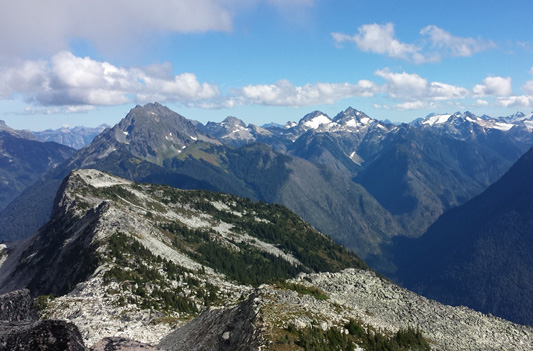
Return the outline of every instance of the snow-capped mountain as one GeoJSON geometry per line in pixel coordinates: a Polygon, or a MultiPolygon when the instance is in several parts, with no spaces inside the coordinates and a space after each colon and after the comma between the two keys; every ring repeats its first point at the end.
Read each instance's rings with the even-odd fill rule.
{"type": "Polygon", "coordinates": [[[297,126],[305,131],[310,129],[317,130],[328,130],[330,125],[333,121],[327,115],[320,111],[315,111],[308,114],[303,117],[299,122],[297,126]]]}
{"type": "Polygon", "coordinates": [[[530,131],[533,131],[533,114],[527,115],[519,113],[506,117],[493,118],[485,115],[480,118],[472,113],[467,111],[463,113],[459,112],[451,114],[431,114],[420,120],[413,123],[415,126],[423,128],[431,128],[445,130],[449,132],[460,133],[467,131],[471,133],[476,126],[483,128],[480,131],[486,132],[492,130],[509,131],[513,128],[523,126],[530,131]]]}

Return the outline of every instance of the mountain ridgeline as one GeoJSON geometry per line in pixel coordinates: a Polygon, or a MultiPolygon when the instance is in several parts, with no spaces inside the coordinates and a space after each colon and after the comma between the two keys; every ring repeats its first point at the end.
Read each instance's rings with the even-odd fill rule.
{"type": "MultiPolygon", "coordinates": [[[[72,171],[62,182],[56,197],[51,218],[32,238],[0,247],[0,293],[25,288],[33,295],[43,322],[1,322],[0,341],[29,345],[55,343],[57,338],[45,337],[39,325],[67,324],[81,350],[84,344],[96,350],[121,349],[149,350],[184,351],[193,349],[216,350],[358,349],[373,350],[438,350],[501,349],[528,350],[533,341],[533,329],[463,308],[445,306],[412,293],[376,275],[353,253],[319,232],[285,207],[203,190],[182,190],[163,185],[136,183],[92,169],[72,171]]],[[[0,306],[6,315],[3,300],[10,304],[9,296],[28,296],[23,291],[0,297],[0,306]]]]}
{"type": "Polygon", "coordinates": [[[419,237],[445,211],[466,201],[481,192],[506,171],[527,149],[530,116],[520,115],[499,120],[477,117],[471,114],[435,115],[411,125],[403,124],[398,126],[374,120],[362,112],[349,108],[332,118],[318,111],[308,114],[297,123],[260,127],[248,125],[234,117],[229,117],[219,124],[210,122],[206,125],[190,120],[156,103],[135,107],[115,126],[102,132],[91,144],[77,152],[68,162],[52,171],[41,181],[27,190],[0,213],[0,239],[9,240],[29,236],[49,218],[53,197],[62,179],[71,171],[78,168],[94,168],[136,181],[165,184],[186,189],[204,189],[230,193],[256,200],[285,205],[320,230],[359,254],[373,266],[385,272],[394,272],[394,266],[384,250],[396,236],[419,237]],[[31,208],[31,216],[20,217],[22,208],[31,208]]]}
{"type": "Polygon", "coordinates": [[[26,237],[47,220],[51,210],[51,200],[61,181],[71,170],[79,168],[94,168],[140,182],[160,183],[182,188],[206,189],[229,193],[271,203],[280,203],[290,208],[317,228],[359,253],[378,255],[380,244],[399,231],[390,215],[362,186],[351,181],[349,175],[281,152],[265,144],[247,144],[238,148],[227,145],[205,134],[190,121],[158,103],[135,107],[119,124],[103,132],[88,146],[82,149],[67,162],[53,171],[41,182],[28,189],[0,215],[2,232],[0,237],[4,239],[20,238],[23,233],[26,237]],[[16,218],[24,206],[32,206],[33,218],[16,218]],[[35,201],[35,196],[41,196],[40,201],[35,201]],[[38,209],[34,204],[43,205],[38,209]]]}

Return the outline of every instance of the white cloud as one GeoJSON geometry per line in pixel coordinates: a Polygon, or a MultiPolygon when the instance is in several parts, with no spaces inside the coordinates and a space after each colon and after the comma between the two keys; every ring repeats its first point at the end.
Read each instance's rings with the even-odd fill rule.
{"type": "Polygon", "coordinates": [[[477,97],[490,96],[488,95],[497,96],[508,96],[512,94],[512,82],[511,77],[506,77],[494,76],[492,77],[487,77],[483,80],[483,84],[479,84],[475,85],[472,89],[473,95],[477,97]]]}
{"type": "Polygon", "coordinates": [[[488,106],[489,104],[489,102],[485,100],[479,99],[477,100],[476,101],[476,105],[481,106],[488,106]]]}
{"type": "Polygon", "coordinates": [[[199,82],[195,75],[191,73],[185,73],[178,75],[171,75],[171,66],[167,64],[135,68],[119,68],[107,62],[100,62],[87,57],[82,58],[65,51],[54,55],[49,62],[43,61],[19,61],[9,67],[0,68],[0,97],[8,98],[14,95],[20,95],[28,101],[33,101],[45,106],[70,106],[71,112],[76,112],[74,106],[91,106],[114,105],[134,102],[158,101],[162,102],[166,101],[186,103],[193,103],[205,99],[209,99],[219,96],[220,92],[217,86],[199,82]]]}
{"type": "Polygon", "coordinates": [[[374,72],[377,76],[381,77],[387,81],[384,89],[390,97],[398,99],[411,101],[426,100],[430,100],[437,101],[455,99],[462,99],[467,97],[469,93],[467,89],[439,82],[430,82],[417,74],[410,74],[405,72],[399,73],[392,73],[388,68],[374,72]]]}
{"type": "Polygon", "coordinates": [[[452,35],[448,32],[434,25],[430,25],[423,28],[419,34],[429,37],[429,46],[427,41],[422,40],[417,44],[407,43],[401,42],[395,38],[393,22],[382,25],[378,24],[369,24],[363,25],[358,28],[358,34],[351,35],[335,32],[331,34],[336,43],[351,42],[355,43],[361,51],[387,55],[390,57],[401,59],[418,64],[423,63],[440,61],[442,56],[446,55],[457,56],[470,56],[475,53],[497,47],[495,43],[491,41],[486,41],[480,38],[462,37],[457,37],[452,35]]]}
{"type": "Polygon", "coordinates": [[[374,24],[367,24],[358,28],[358,33],[352,36],[341,33],[331,33],[332,37],[337,43],[348,42],[354,42],[361,51],[382,54],[386,54],[390,57],[397,58],[419,63],[436,60],[436,57],[425,57],[420,52],[422,48],[411,44],[402,43],[394,37],[394,23],[388,23],[384,25],[374,24]]]}
{"type": "Polygon", "coordinates": [[[139,44],[139,40],[155,32],[176,33],[215,31],[230,31],[232,27],[232,13],[235,2],[224,0],[182,0],[178,1],[166,0],[115,0],[111,1],[97,0],[90,1],[76,0],[58,0],[40,1],[21,0],[3,2],[0,14],[0,32],[5,34],[0,36],[0,45],[3,53],[27,54],[35,52],[49,54],[68,48],[68,42],[73,39],[88,40],[100,48],[111,49],[116,46],[125,47],[139,44]]]}
{"type": "Polygon", "coordinates": [[[319,104],[331,104],[343,98],[358,96],[370,97],[381,90],[374,82],[366,80],[361,80],[357,84],[343,83],[325,83],[307,84],[303,86],[296,86],[287,80],[280,80],[274,84],[266,85],[249,85],[244,87],[237,92],[238,96],[242,97],[248,102],[256,104],[283,106],[303,106],[319,104]]]}
{"type": "Polygon", "coordinates": [[[430,25],[423,28],[419,33],[429,37],[433,47],[449,50],[452,56],[461,57],[466,57],[471,56],[475,53],[488,50],[496,47],[496,44],[492,41],[486,41],[480,38],[462,37],[457,37],[452,35],[448,32],[434,25],[430,25]]]}
{"type": "Polygon", "coordinates": [[[512,107],[533,108],[533,96],[530,96],[522,95],[520,96],[519,96],[498,97],[495,102],[496,105],[506,107],[512,107]]]}

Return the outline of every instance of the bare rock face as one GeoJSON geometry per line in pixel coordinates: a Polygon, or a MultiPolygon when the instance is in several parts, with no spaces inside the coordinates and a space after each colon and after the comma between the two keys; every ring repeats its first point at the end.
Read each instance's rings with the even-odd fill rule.
{"type": "Polygon", "coordinates": [[[58,320],[44,320],[36,322],[28,321],[4,322],[0,322],[0,350],[35,351],[85,351],[83,340],[77,328],[74,324],[58,320]]]}
{"type": "Polygon", "coordinates": [[[258,312],[255,303],[256,296],[252,294],[249,299],[231,308],[213,308],[205,311],[196,318],[184,326],[167,336],[160,342],[159,347],[169,351],[191,351],[212,350],[227,351],[225,350],[244,351],[252,351],[259,350],[264,343],[260,329],[260,322],[257,316],[258,312]]]}
{"type": "Polygon", "coordinates": [[[139,342],[130,339],[119,337],[108,337],[103,339],[94,345],[89,351],[160,351],[161,349],[139,342]]]}
{"type": "Polygon", "coordinates": [[[33,299],[31,298],[29,290],[25,289],[11,292],[11,293],[0,295],[0,321],[12,321],[35,320],[37,317],[37,313],[33,303],[33,299]]]}

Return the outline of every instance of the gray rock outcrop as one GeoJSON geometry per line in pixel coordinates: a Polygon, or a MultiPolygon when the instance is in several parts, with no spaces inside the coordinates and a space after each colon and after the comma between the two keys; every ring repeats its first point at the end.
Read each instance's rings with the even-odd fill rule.
{"type": "Polygon", "coordinates": [[[0,295],[0,321],[13,321],[36,320],[37,316],[37,312],[34,306],[33,300],[28,289],[24,289],[11,292],[11,293],[0,295]]]}
{"type": "Polygon", "coordinates": [[[258,318],[255,303],[256,296],[253,293],[247,300],[232,308],[212,308],[203,312],[199,316],[166,337],[160,342],[159,347],[169,351],[200,351],[205,350],[232,351],[252,351],[259,350],[264,343],[263,337],[260,328],[260,322],[258,318]]]}
{"type": "Polygon", "coordinates": [[[44,320],[35,322],[31,321],[19,321],[9,322],[5,321],[0,324],[0,351],[6,351],[85,351],[85,349],[82,337],[77,328],[74,324],[65,321],[57,320],[44,320]]]}

